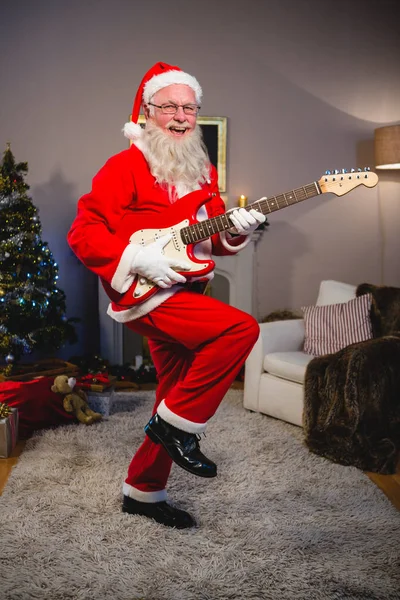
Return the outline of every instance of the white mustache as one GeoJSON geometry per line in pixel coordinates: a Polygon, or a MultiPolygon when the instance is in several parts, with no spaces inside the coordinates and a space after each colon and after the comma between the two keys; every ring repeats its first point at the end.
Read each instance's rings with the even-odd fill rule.
{"type": "Polygon", "coordinates": [[[177,123],[176,121],[172,120],[166,125],[166,128],[170,129],[172,127],[182,127],[186,128],[191,129],[192,127],[188,121],[186,121],[182,123],[177,123]]]}

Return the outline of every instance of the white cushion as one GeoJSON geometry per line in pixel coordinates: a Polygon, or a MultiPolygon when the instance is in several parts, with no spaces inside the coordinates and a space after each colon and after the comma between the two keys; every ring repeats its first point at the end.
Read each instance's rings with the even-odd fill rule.
{"type": "Polygon", "coordinates": [[[305,373],[308,364],[312,359],[314,357],[301,351],[293,351],[291,352],[280,352],[270,353],[265,356],[263,364],[264,370],[270,374],[291,381],[299,383],[304,383],[305,373]]]}
{"type": "Polygon", "coordinates": [[[316,303],[317,306],[322,306],[347,302],[356,297],[356,286],[332,280],[325,280],[320,283],[319,294],[316,303]]]}

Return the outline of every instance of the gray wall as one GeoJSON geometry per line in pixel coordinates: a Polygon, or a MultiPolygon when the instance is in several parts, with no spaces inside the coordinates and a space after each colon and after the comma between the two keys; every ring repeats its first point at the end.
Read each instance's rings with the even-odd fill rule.
{"type": "MultiPolygon", "coordinates": [[[[197,76],[205,92],[202,114],[228,117],[228,204],[234,206],[240,193],[252,200],[287,191],[320,178],[326,169],[373,165],[372,142],[375,127],[400,121],[400,86],[398,74],[400,38],[393,14],[396,2],[381,2],[254,0],[241,3],[224,0],[195,2],[153,0],[139,2],[124,0],[16,0],[1,3],[0,42],[0,150],[10,140],[17,160],[28,161],[32,198],[40,210],[43,232],[60,266],[60,286],[67,294],[69,316],[81,316],[80,345],[64,350],[65,355],[97,349],[96,280],[77,262],[64,240],[74,216],[78,197],[90,189],[91,178],[109,156],[128,146],[120,131],[130,112],[137,86],[147,69],[161,59],[197,76]]],[[[278,308],[295,308],[315,300],[320,279],[332,278],[356,284],[363,281],[400,286],[399,254],[400,196],[400,173],[382,173],[380,186],[371,190],[359,189],[341,198],[327,194],[271,215],[270,226],[257,247],[257,278],[258,318],[278,308]]]]}

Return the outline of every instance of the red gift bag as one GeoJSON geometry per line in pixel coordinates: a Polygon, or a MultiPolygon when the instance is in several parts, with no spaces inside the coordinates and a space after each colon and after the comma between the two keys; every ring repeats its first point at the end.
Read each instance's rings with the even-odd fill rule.
{"type": "Polygon", "coordinates": [[[44,377],[25,382],[13,381],[0,382],[0,402],[5,402],[8,406],[17,408],[19,415],[19,438],[26,438],[35,430],[68,423],[76,422],[76,416],[72,413],[67,413],[63,407],[63,399],[62,395],[52,392],[51,387],[54,382],[54,377],[44,377]]]}

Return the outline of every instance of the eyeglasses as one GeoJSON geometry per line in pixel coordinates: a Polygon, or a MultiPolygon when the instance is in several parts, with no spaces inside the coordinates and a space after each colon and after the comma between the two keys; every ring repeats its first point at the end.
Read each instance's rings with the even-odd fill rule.
{"type": "Polygon", "coordinates": [[[148,104],[155,107],[160,109],[163,114],[176,114],[179,108],[182,107],[184,114],[189,115],[197,115],[201,107],[194,104],[179,105],[173,104],[175,103],[170,103],[159,105],[154,104],[148,101],[148,104]]]}

